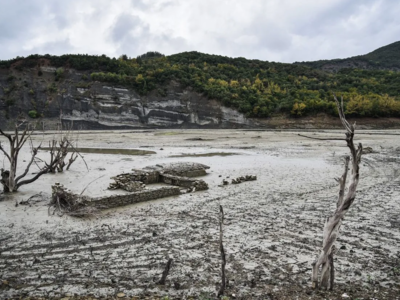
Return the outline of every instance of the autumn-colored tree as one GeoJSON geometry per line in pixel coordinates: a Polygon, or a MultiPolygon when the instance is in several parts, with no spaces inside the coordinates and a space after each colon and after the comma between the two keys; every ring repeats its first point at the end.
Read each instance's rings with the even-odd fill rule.
{"type": "Polygon", "coordinates": [[[306,107],[307,106],[303,103],[298,103],[296,102],[293,106],[292,111],[291,109],[291,114],[297,116],[302,116],[306,107]]]}
{"type": "Polygon", "coordinates": [[[373,103],[366,97],[361,95],[356,95],[351,98],[347,104],[346,109],[346,114],[350,115],[367,116],[371,114],[372,107],[373,103]]]}

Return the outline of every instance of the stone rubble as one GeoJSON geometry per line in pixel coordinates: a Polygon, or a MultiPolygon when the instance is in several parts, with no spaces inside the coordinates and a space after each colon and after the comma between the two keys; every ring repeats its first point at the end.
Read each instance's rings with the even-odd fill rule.
{"type": "Polygon", "coordinates": [[[122,189],[131,192],[139,191],[145,189],[146,185],[144,184],[160,183],[164,183],[185,188],[187,192],[191,192],[203,190],[208,190],[208,184],[202,180],[197,179],[193,179],[190,177],[194,177],[206,175],[206,170],[211,167],[198,163],[188,162],[177,162],[179,163],[159,164],[152,166],[148,166],[140,170],[133,169],[131,173],[124,173],[111,178],[116,182],[110,183],[109,189],[115,190],[116,189],[122,189]]]}
{"type": "Polygon", "coordinates": [[[232,179],[232,184],[239,184],[246,181],[253,181],[257,180],[257,176],[253,175],[244,175],[246,176],[242,176],[232,179]]]}
{"type": "MultiPolygon", "coordinates": [[[[257,176],[255,175],[244,175],[246,176],[242,176],[235,178],[234,177],[231,181],[232,184],[239,184],[246,181],[253,181],[257,180],[257,176]]],[[[223,179],[221,184],[218,186],[222,186],[229,185],[229,181],[227,179],[223,179]]],[[[229,178],[229,177],[230,176],[226,177],[229,178]]]]}
{"type": "Polygon", "coordinates": [[[133,174],[125,173],[124,174],[120,174],[114,177],[111,177],[115,182],[110,183],[108,189],[112,190],[121,189],[125,190],[129,192],[134,192],[145,189],[146,185],[141,181],[137,180],[137,176],[134,176],[137,174],[133,174]]]}

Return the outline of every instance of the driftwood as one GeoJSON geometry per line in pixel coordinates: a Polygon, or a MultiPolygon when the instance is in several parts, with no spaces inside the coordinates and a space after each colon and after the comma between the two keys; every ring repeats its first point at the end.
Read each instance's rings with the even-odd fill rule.
{"type": "Polygon", "coordinates": [[[224,216],[224,212],[222,207],[220,204],[220,218],[219,222],[220,228],[220,238],[219,242],[221,257],[221,285],[217,295],[218,299],[219,298],[224,295],[225,290],[226,286],[226,278],[225,274],[226,260],[225,252],[223,244],[223,228],[224,216]]]}
{"type": "Polygon", "coordinates": [[[163,272],[161,278],[158,282],[158,284],[163,285],[165,285],[166,279],[169,273],[173,259],[171,258],[170,258],[167,263],[163,272]]]}
{"type": "Polygon", "coordinates": [[[333,258],[335,251],[335,243],[338,237],[341,224],[345,214],[353,203],[356,195],[356,191],[359,180],[359,165],[361,160],[362,150],[362,144],[360,143],[356,149],[353,142],[355,128],[355,124],[353,125],[349,124],[345,117],[343,106],[343,96],[340,102],[338,100],[334,94],[334,97],[341,121],[346,131],[346,139],[347,145],[350,150],[350,157],[346,157],[345,162],[345,168],[343,174],[339,180],[339,192],[337,204],[337,207],[333,215],[327,218],[324,228],[323,235],[323,246],[320,254],[316,260],[312,265],[312,284],[313,288],[318,288],[319,286],[324,289],[332,289],[334,284],[334,265],[333,258]],[[351,168],[350,183],[346,194],[346,186],[349,164],[351,161],[351,168]],[[320,281],[318,275],[320,268],[321,270],[320,281]]]}
{"type": "Polygon", "coordinates": [[[41,192],[39,193],[34,195],[30,197],[26,200],[23,200],[18,203],[21,205],[29,205],[48,200],[48,197],[41,192]]]}

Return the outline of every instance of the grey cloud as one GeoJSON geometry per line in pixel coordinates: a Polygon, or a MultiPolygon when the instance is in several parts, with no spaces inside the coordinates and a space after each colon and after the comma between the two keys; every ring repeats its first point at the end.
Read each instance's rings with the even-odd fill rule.
{"type": "Polygon", "coordinates": [[[371,6],[377,0],[365,0],[361,1],[357,0],[336,1],[332,6],[327,6],[321,11],[313,11],[311,6],[311,11],[301,20],[292,26],[293,28],[293,32],[298,35],[315,37],[317,35],[324,34],[328,31],[339,29],[342,24],[358,14],[365,7],[371,6]]]}
{"type": "Polygon", "coordinates": [[[276,51],[278,52],[287,50],[292,44],[292,38],[287,29],[281,25],[277,25],[265,19],[260,15],[251,23],[250,28],[245,29],[248,32],[253,32],[259,39],[258,47],[265,50],[276,51]]]}
{"type": "Polygon", "coordinates": [[[134,53],[137,53],[139,48],[141,44],[146,44],[147,40],[149,37],[149,28],[139,17],[127,14],[121,14],[117,19],[114,25],[111,29],[110,35],[112,40],[117,46],[118,51],[122,54],[126,54],[129,56],[134,56],[134,53]]]}
{"type": "Polygon", "coordinates": [[[287,62],[308,60],[337,58],[363,54],[400,39],[400,25],[397,18],[400,13],[400,3],[389,0],[350,0],[302,1],[300,5],[298,0],[248,0],[244,3],[234,0],[227,2],[208,0],[193,0],[189,2],[182,0],[119,0],[118,3],[105,0],[66,1],[46,0],[12,1],[0,0],[0,59],[7,59],[20,55],[28,55],[35,52],[61,54],[79,49],[79,52],[104,53],[110,56],[117,56],[121,54],[136,56],[148,51],[159,51],[166,54],[195,50],[208,53],[287,62]],[[82,34],[90,34],[94,30],[92,39],[87,39],[82,34]]]}
{"type": "Polygon", "coordinates": [[[118,18],[111,30],[111,36],[113,41],[117,43],[124,43],[125,39],[131,36],[133,31],[145,31],[145,33],[148,33],[148,26],[138,17],[133,15],[127,14],[121,14],[118,18]]]}
{"type": "Polygon", "coordinates": [[[50,54],[60,54],[58,55],[71,53],[74,51],[74,47],[71,45],[70,40],[67,38],[62,40],[56,41],[50,41],[38,47],[32,49],[31,53],[50,54]]]}
{"type": "Polygon", "coordinates": [[[141,0],[131,0],[131,3],[132,7],[142,10],[147,10],[150,6],[151,8],[150,3],[148,4],[141,0]]]}
{"type": "Polygon", "coordinates": [[[163,33],[151,33],[149,24],[148,24],[139,17],[134,15],[124,13],[124,14],[119,15],[114,24],[110,30],[110,37],[117,46],[118,55],[125,54],[129,56],[134,57],[149,51],[158,51],[164,53],[175,53],[180,52],[188,46],[186,40],[180,37],[174,37],[172,32],[171,34],[163,33]]]}
{"type": "Polygon", "coordinates": [[[57,28],[61,30],[68,27],[70,23],[70,21],[68,18],[68,12],[71,8],[71,2],[65,1],[47,1],[49,2],[45,2],[43,6],[45,7],[45,13],[53,15],[53,19],[55,24],[57,28]]]}
{"type": "Polygon", "coordinates": [[[4,40],[11,40],[28,35],[30,27],[35,24],[35,20],[40,16],[42,10],[39,5],[38,1],[29,1],[23,5],[16,5],[16,2],[4,0],[0,2],[1,11],[0,9],[0,41],[4,43],[4,40]]]}

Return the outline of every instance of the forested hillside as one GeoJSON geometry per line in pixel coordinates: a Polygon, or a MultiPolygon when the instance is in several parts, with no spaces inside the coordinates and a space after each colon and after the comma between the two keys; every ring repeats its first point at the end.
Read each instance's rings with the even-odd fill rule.
{"type": "Polygon", "coordinates": [[[400,41],[385,46],[377,49],[365,55],[361,55],[353,57],[343,59],[323,60],[307,62],[296,62],[295,64],[303,65],[323,70],[336,72],[337,71],[344,68],[353,68],[373,70],[383,70],[400,71],[400,41]]]}
{"type": "MultiPolygon", "coordinates": [[[[40,77],[40,66],[49,65],[57,67],[55,80],[62,80],[64,72],[71,68],[82,72],[82,86],[88,86],[94,81],[106,82],[118,86],[133,87],[141,96],[155,90],[162,96],[166,91],[166,87],[172,80],[180,82],[183,86],[190,87],[212,99],[217,99],[226,106],[238,109],[249,117],[263,118],[278,114],[284,114],[297,117],[322,113],[336,115],[332,92],[344,96],[346,113],[350,116],[359,117],[400,117],[400,72],[385,70],[342,68],[335,73],[318,70],[318,63],[306,65],[277,63],[241,58],[232,58],[195,52],[187,52],[169,56],[165,56],[157,52],[150,52],[135,58],[130,58],[124,54],[118,59],[105,56],[71,55],[54,56],[48,55],[37,55],[0,62],[0,69],[10,69],[10,74],[32,68],[37,68],[40,77]]],[[[379,60],[383,64],[390,65],[392,49],[382,49],[364,56],[373,61],[379,60]],[[382,55],[387,52],[387,61],[382,55]]],[[[14,75],[10,75],[7,86],[2,86],[5,95],[19,86],[13,79],[14,75]]],[[[395,43],[396,48],[400,43],[395,43]]]]}

